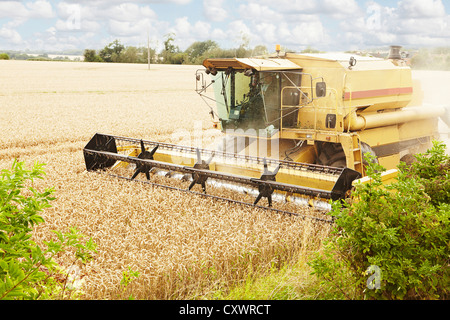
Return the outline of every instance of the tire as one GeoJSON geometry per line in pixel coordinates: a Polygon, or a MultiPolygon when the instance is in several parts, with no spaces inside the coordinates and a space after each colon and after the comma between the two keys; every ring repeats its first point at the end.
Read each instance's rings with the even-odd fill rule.
{"type": "Polygon", "coordinates": [[[342,159],[338,160],[334,162],[329,165],[330,167],[345,168],[346,166],[346,159],[342,159]]]}
{"type": "MultiPolygon", "coordinates": [[[[341,144],[337,143],[323,143],[318,146],[320,150],[316,162],[317,164],[334,167],[342,168],[346,167],[346,158],[345,153],[342,148],[341,144]]],[[[375,163],[379,163],[378,158],[376,154],[373,150],[367,143],[361,142],[361,149],[363,156],[363,164],[365,167],[368,163],[367,159],[365,159],[364,154],[369,153],[375,157],[373,161],[375,163]]]]}
{"type": "Polygon", "coordinates": [[[321,165],[335,167],[346,167],[346,157],[341,145],[342,144],[336,143],[322,143],[318,145],[319,151],[319,155],[316,160],[316,163],[321,165]]]}
{"type": "Polygon", "coordinates": [[[379,164],[379,162],[378,158],[376,154],[373,150],[367,143],[361,142],[361,148],[363,159],[363,165],[366,166],[368,165],[368,162],[364,155],[367,153],[369,153],[376,158],[373,159],[373,163],[375,163],[379,164]]]}
{"type": "Polygon", "coordinates": [[[407,154],[403,156],[400,160],[402,162],[406,163],[407,166],[411,166],[412,164],[413,163],[417,161],[417,160],[414,155],[410,154],[407,154]]]}

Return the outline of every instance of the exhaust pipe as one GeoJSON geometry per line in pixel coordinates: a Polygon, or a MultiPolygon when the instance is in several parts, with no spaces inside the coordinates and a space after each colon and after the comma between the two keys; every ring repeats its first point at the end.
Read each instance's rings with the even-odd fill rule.
{"type": "Polygon", "coordinates": [[[396,60],[400,60],[402,59],[400,51],[402,47],[403,46],[399,46],[394,45],[390,46],[390,50],[389,54],[388,59],[396,60]]]}

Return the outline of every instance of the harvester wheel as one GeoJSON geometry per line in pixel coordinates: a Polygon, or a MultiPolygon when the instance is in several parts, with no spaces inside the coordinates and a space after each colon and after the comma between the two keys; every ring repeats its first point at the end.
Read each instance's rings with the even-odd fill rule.
{"type": "Polygon", "coordinates": [[[319,147],[319,155],[317,158],[317,164],[334,167],[346,167],[346,157],[341,145],[337,143],[322,143],[319,147]]]}
{"type": "Polygon", "coordinates": [[[328,166],[333,167],[342,168],[346,167],[346,161],[345,156],[344,154],[344,159],[341,159],[336,161],[329,164],[328,166]]]}
{"type": "Polygon", "coordinates": [[[364,166],[367,166],[368,164],[367,159],[363,156],[367,153],[370,153],[373,157],[374,155],[373,163],[379,163],[378,158],[376,154],[373,150],[367,143],[361,142],[361,149],[363,157],[363,162],[364,166]]]}
{"type": "MultiPolygon", "coordinates": [[[[319,145],[319,155],[317,159],[317,164],[328,166],[341,168],[346,167],[346,156],[343,150],[341,145],[337,143],[324,143],[321,145],[319,145]]],[[[373,150],[367,143],[361,142],[361,149],[363,157],[363,163],[365,167],[368,163],[366,157],[364,157],[364,154],[369,153],[375,157],[373,161],[376,163],[379,163],[376,153],[373,150]]]]}
{"type": "Polygon", "coordinates": [[[417,160],[414,155],[413,155],[409,153],[409,154],[404,155],[400,160],[402,162],[406,163],[407,166],[411,166],[413,163],[417,161],[417,160]]]}

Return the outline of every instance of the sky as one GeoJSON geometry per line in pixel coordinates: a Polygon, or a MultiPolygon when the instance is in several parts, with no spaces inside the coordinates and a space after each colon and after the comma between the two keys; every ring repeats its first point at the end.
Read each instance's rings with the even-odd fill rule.
{"type": "Polygon", "coordinates": [[[117,38],[126,46],[146,46],[149,37],[151,47],[161,49],[168,33],[175,34],[175,43],[182,51],[195,41],[215,40],[222,48],[236,48],[247,38],[250,46],[264,45],[273,53],[276,44],[293,51],[299,51],[309,47],[325,51],[342,51],[401,45],[405,47],[425,47],[450,46],[450,0],[239,0],[143,0],[137,1],[115,0],[84,0],[80,1],[64,0],[50,1],[44,0],[0,1],[0,49],[7,50],[51,51],[100,49],[117,38]]]}

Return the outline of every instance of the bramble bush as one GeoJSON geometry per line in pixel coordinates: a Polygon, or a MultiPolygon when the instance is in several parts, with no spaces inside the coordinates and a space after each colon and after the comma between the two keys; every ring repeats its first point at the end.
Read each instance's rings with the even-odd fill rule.
{"type": "Polygon", "coordinates": [[[449,263],[450,229],[450,157],[445,154],[445,145],[441,142],[434,141],[432,148],[425,153],[416,155],[417,161],[408,167],[405,163],[400,165],[396,182],[390,185],[382,186],[381,177],[384,168],[370,160],[366,171],[371,179],[369,183],[356,185],[353,201],[341,202],[334,202],[330,214],[335,217],[335,227],[331,236],[326,242],[323,251],[317,254],[309,263],[320,282],[321,297],[330,299],[449,299],[450,281],[449,263]]]}
{"type": "Polygon", "coordinates": [[[56,234],[56,239],[45,242],[46,248],[42,248],[31,239],[33,228],[45,220],[38,214],[50,206],[50,202],[56,198],[52,197],[53,189],[47,189],[41,192],[34,188],[34,179],[42,179],[45,174],[42,164],[36,163],[31,170],[24,169],[24,163],[15,160],[11,170],[2,170],[0,176],[0,299],[24,299],[28,300],[43,299],[70,299],[80,293],[70,281],[69,272],[53,260],[56,255],[66,252],[72,252],[74,256],[72,264],[69,269],[79,263],[85,263],[89,261],[96,250],[96,244],[90,239],[83,241],[84,236],[75,228],[69,228],[69,232],[52,231],[56,234]]]}

